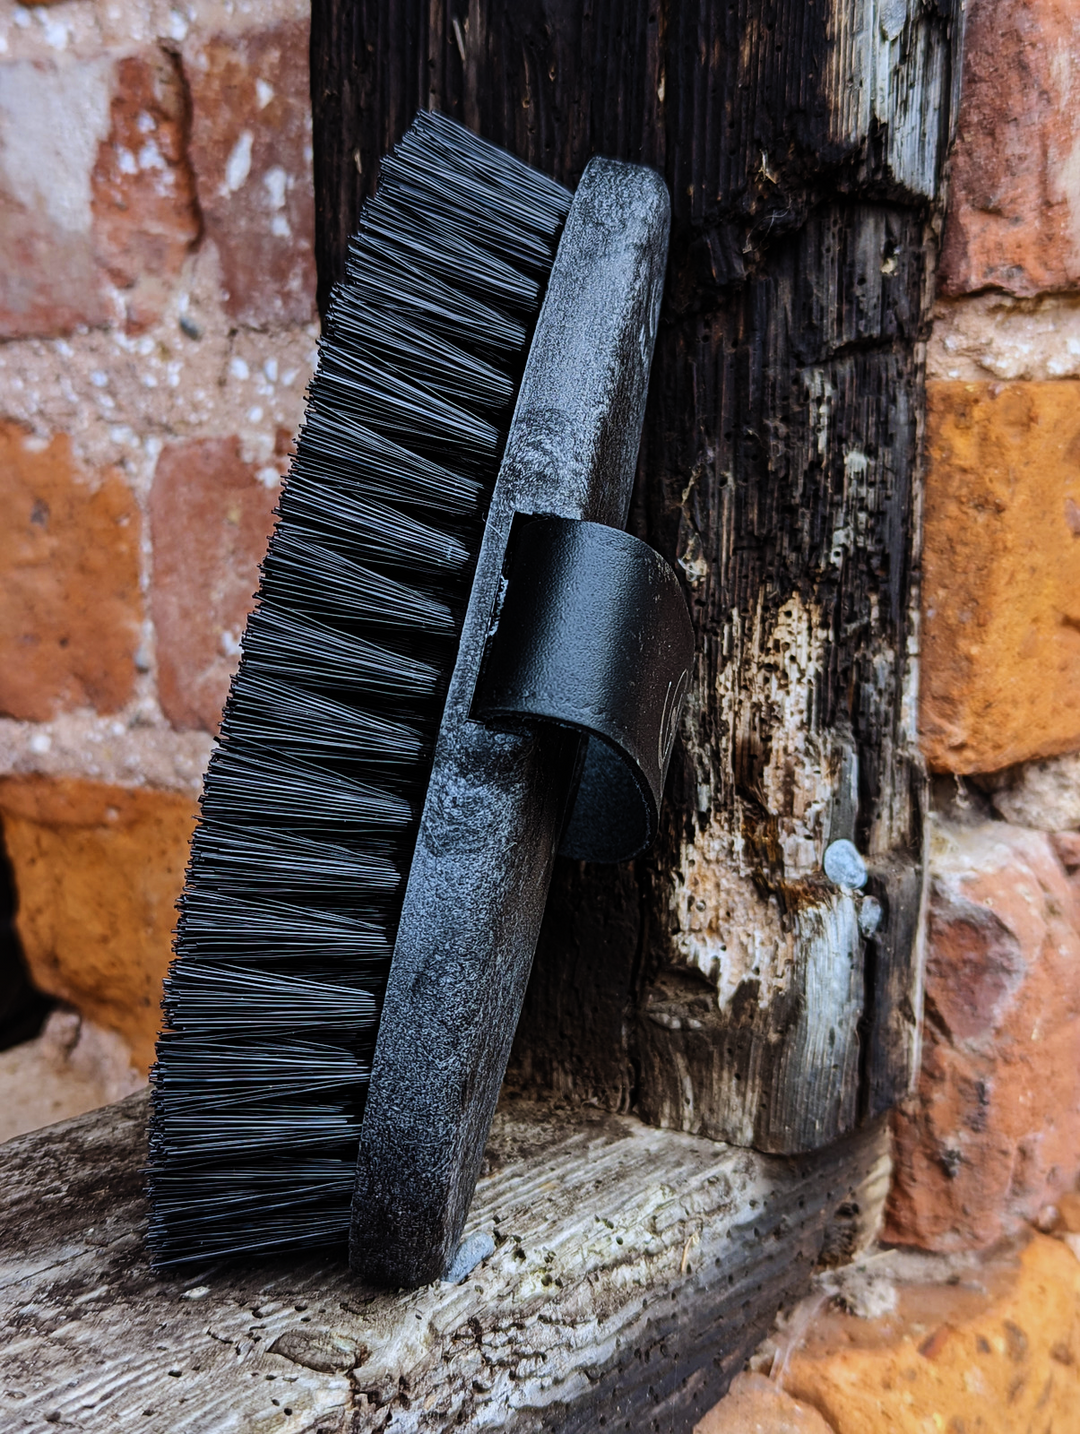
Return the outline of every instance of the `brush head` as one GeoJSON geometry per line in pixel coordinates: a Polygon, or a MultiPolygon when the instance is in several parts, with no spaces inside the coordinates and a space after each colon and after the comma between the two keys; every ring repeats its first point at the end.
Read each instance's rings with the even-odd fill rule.
{"type": "MultiPolygon", "coordinates": [[[[396,1288],[438,1279],[451,1265],[466,1219],[533,959],[583,739],[627,770],[640,836],[647,838],[678,714],[664,720],[666,694],[684,691],[694,644],[677,576],[647,545],[617,530],[625,523],[636,465],[667,252],[670,201],[659,175],[639,167],[597,157],[589,162],[575,193],[534,332],[485,526],[401,912],[362,1123],[349,1261],[363,1279],[396,1288]],[[527,611],[540,621],[531,628],[518,620],[527,611]]],[[[604,788],[585,814],[593,830],[579,855],[624,859],[643,844],[611,809],[612,770],[586,760],[604,788]]]]}
{"type": "Polygon", "coordinates": [[[577,833],[577,854],[618,860],[635,853],[653,829],[693,644],[676,576],[646,545],[622,533],[633,481],[666,258],[669,200],[658,175],[617,161],[591,160],[575,196],[436,115],[422,115],[390,158],[350,250],[345,283],[333,293],[308,409],[206,784],[166,992],[151,1131],[152,1257],[160,1265],[349,1239],[350,1264],[365,1279],[394,1286],[423,1284],[447,1270],[460,1238],[531,966],[561,832],[577,833]],[[580,770],[583,820],[565,823],[580,770]]]}
{"type": "Polygon", "coordinates": [[[568,191],[437,114],[421,114],[383,168],[379,191],[364,209],[344,281],[333,293],[302,428],[204,789],[164,1001],[166,1029],[158,1045],[150,1136],[151,1254],[156,1266],[345,1241],[370,1065],[409,868],[477,555],[527,349],[570,202],[568,191]]]}

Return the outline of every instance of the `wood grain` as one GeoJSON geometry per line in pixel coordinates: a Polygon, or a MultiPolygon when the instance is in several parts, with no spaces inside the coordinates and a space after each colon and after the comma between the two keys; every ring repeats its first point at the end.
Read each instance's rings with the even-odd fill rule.
{"type": "Polygon", "coordinates": [[[626,0],[314,0],[312,41],[318,262],[324,300],[379,161],[420,107],[437,107],[572,186],[595,151],[658,167],[673,194],[673,242],[631,526],[681,568],[699,636],[698,671],[669,785],[666,827],[653,854],[624,870],[565,866],[557,878],[510,1069],[521,1088],[542,1086],[660,1123],[779,1152],[813,1148],[874,1117],[906,1089],[914,1067],[920,994],[916,937],[922,880],[924,781],[914,730],[923,347],[936,258],[945,155],[956,104],[962,24],[960,0],[731,0],[727,3],[626,0]],[[841,836],[856,842],[884,917],[872,936],[859,929],[861,898],[842,895],[822,875],[823,848],[841,836]]]}
{"type": "Polygon", "coordinates": [[[784,1300],[799,1294],[824,1244],[848,1250],[881,1200],[888,1165],[881,1124],[826,1152],[796,1160],[771,1158],[644,1126],[635,1119],[529,1103],[510,1103],[497,1114],[468,1228],[493,1234],[496,1251],[460,1285],[437,1284],[408,1294],[381,1293],[358,1285],[338,1251],[303,1260],[218,1264],[159,1279],[150,1272],[143,1243],[146,1096],[140,1096],[0,1146],[0,1327],[4,1332],[4,1377],[0,1384],[0,1428],[18,1434],[54,1426],[92,1433],[136,1428],[146,1433],[360,1434],[369,1430],[432,1431],[452,1428],[590,1432],[600,1426],[684,1432],[719,1397],[784,1300]]]}

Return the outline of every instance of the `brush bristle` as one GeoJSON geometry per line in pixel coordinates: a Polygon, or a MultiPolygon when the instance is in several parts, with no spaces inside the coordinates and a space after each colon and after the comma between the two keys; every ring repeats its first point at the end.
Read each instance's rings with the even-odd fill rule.
{"type": "Polygon", "coordinates": [[[359,1132],[379,1013],[436,736],[489,500],[526,352],[570,201],[568,191],[438,114],[421,114],[383,167],[378,194],[365,205],[342,283],[332,296],[307,409],[214,754],[207,773],[164,1001],[166,1029],[158,1045],[150,1136],[151,1254],[156,1266],[344,1241],[347,1230],[359,1132]]]}

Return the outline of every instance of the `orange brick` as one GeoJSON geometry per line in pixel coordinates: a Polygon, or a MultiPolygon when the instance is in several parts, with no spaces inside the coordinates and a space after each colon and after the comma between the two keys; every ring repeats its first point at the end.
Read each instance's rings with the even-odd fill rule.
{"type": "Polygon", "coordinates": [[[900,1287],[897,1313],[868,1321],[836,1312],[817,1319],[804,1346],[792,1356],[783,1384],[789,1394],[818,1408],[836,1434],[1048,1434],[1073,1434],[1080,1422],[1080,1262],[1063,1243],[1036,1234],[1019,1256],[1003,1255],[955,1284],[900,1287]]]}
{"type": "Polygon", "coordinates": [[[924,750],[932,768],[960,773],[992,771],[1026,759],[1080,748],[1080,384],[1044,382],[1002,384],[935,381],[928,384],[928,463],[923,567],[923,624],[920,725],[924,750]]]}
{"type": "Polygon", "coordinates": [[[119,1032],[131,1046],[134,1062],[145,1071],[153,1057],[153,1042],[160,1023],[161,982],[169,963],[176,901],[180,891],[194,819],[195,799],[170,793],[125,789],[85,781],[11,777],[0,780],[0,814],[17,893],[17,927],[33,978],[39,987],[68,1001],[94,1021],[119,1032]]]}
{"type": "Polygon", "coordinates": [[[58,436],[43,447],[16,424],[0,424],[0,489],[6,537],[0,553],[0,585],[5,597],[0,609],[0,713],[25,720],[47,720],[63,710],[89,706],[104,714],[121,708],[133,693],[142,608],[139,584],[140,519],[134,497],[116,469],[91,475],[74,461],[67,436],[58,436]]]}
{"type": "Polygon", "coordinates": [[[151,606],[157,637],[160,705],[175,728],[215,730],[238,657],[238,644],[258,581],[258,566],[265,552],[278,492],[260,483],[254,467],[243,462],[237,438],[193,440],[168,445],[159,457],[151,494],[150,509],[154,564],[151,606]]]}
{"type": "Polygon", "coordinates": [[[939,285],[942,292],[955,296],[991,287],[1024,297],[1080,284],[1080,194],[1075,177],[1080,131],[1080,114],[1073,93],[1076,57],[1080,49],[1080,9],[1073,0],[970,0],[957,140],[953,154],[939,285]]]}

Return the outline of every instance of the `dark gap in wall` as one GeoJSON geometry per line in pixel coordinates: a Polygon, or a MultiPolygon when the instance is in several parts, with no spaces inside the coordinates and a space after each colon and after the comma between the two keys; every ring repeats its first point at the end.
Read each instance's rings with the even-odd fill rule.
{"type": "Polygon", "coordinates": [[[931,807],[935,813],[956,825],[969,826],[1000,819],[992,804],[989,794],[984,790],[978,778],[974,779],[949,773],[939,773],[931,775],[931,807]]]}
{"type": "Polygon", "coordinates": [[[17,894],[7,853],[0,832],[0,1051],[36,1037],[54,1003],[52,999],[36,989],[31,982],[14,921],[17,903],[17,894]]]}

